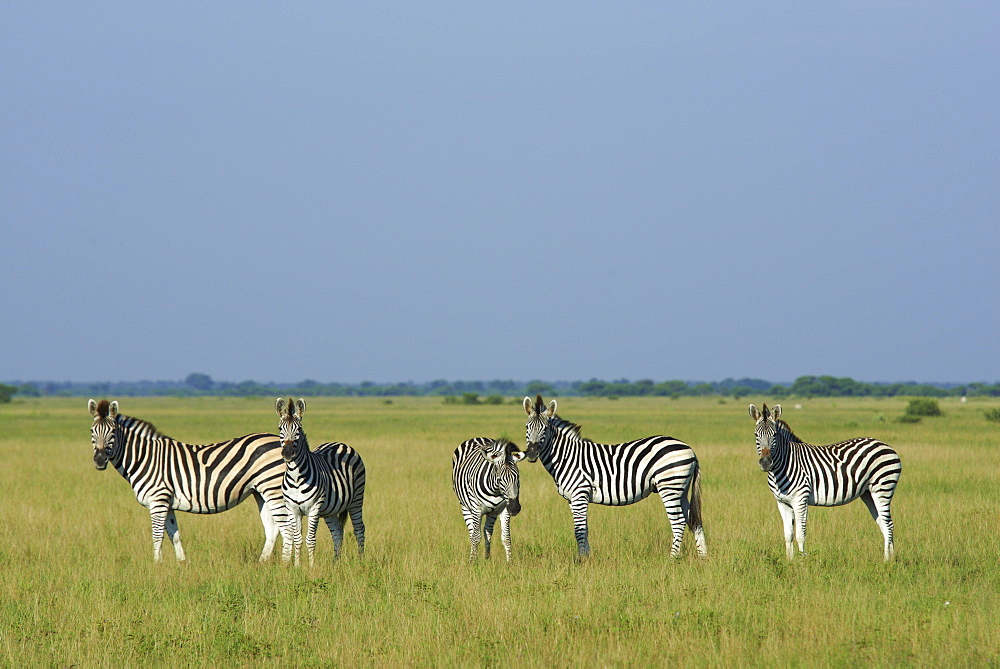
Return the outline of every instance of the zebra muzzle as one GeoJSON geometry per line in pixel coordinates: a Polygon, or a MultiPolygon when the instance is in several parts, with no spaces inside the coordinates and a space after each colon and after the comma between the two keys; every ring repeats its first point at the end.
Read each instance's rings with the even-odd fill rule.
{"type": "Polygon", "coordinates": [[[521,511],[521,506],[518,498],[508,499],[507,508],[508,511],[512,517],[517,515],[521,511]]]}
{"type": "Polygon", "coordinates": [[[766,472],[770,470],[772,464],[772,460],[768,452],[764,451],[759,461],[759,465],[762,470],[766,472]]]}

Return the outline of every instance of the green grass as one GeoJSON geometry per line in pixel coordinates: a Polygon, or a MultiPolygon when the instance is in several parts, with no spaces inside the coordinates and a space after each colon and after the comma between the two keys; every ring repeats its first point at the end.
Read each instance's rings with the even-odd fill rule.
{"type": "MultiPolygon", "coordinates": [[[[466,437],[505,435],[523,442],[524,415],[520,405],[446,405],[440,398],[349,399],[311,398],[305,424],[313,444],[338,439],[358,447],[368,469],[366,558],[359,561],[353,536],[347,535],[343,559],[334,567],[329,535],[321,522],[315,569],[256,563],[264,536],[252,502],[219,516],[177,515],[189,563],[176,564],[168,542],[160,566],[152,563],[149,518],[118,473],[93,469],[85,398],[20,400],[0,408],[0,664],[105,666],[196,665],[306,666],[331,665],[594,666],[687,663],[699,666],[854,665],[995,666],[1000,659],[1000,463],[997,426],[983,416],[998,402],[941,400],[945,415],[910,425],[885,419],[903,413],[906,399],[830,400],[785,401],[784,416],[799,436],[815,444],[872,435],[896,447],[905,466],[894,504],[897,560],[883,564],[881,535],[862,505],[810,509],[807,557],[786,562],[779,517],[757,462],[747,404],[768,398],[742,399],[559,399],[559,414],[584,426],[584,436],[609,443],[651,434],[668,434],[692,444],[703,466],[704,511],[710,558],[696,560],[689,534],[682,559],[670,560],[666,517],[656,496],[627,508],[590,507],[592,558],[578,565],[568,507],[540,465],[521,464],[523,512],[513,521],[514,563],[499,559],[467,565],[467,533],[450,484],[450,452],[466,437]]],[[[122,412],[145,418],[175,438],[202,443],[277,427],[272,398],[120,399],[122,412]]]]}

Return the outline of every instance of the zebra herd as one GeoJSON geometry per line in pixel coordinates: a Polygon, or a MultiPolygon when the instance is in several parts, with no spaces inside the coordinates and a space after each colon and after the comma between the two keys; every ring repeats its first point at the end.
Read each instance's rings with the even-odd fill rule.
{"type": "MultiPolygon", "coordinates": [[[[214,444],[192,445],[167,437],[148,422],[119,413],[118,402],[89,400],[94,464],[101,471],[110,463],[130,484],[138,502],[150,510],[154,560],[160,562],[164,528],[180,561],[186,560],[174,511],[209,514],[225,511],[253,496],[266,534],[260,561],[270,558],[278,535],[282,534],[282,561],[300,564],[302,518],[306,518],[306,543],[310,567],[314,561],[318,519],[324,518],[334,541],[334,561],[340,557],[346,520],[349,516],[360,555],[364,555],[365,529],[362,513],[366,476],[361,456],[349,445],[331,442],[311,448],[301,425],[306,401],[279,398],[274,406],[279,419],[279,435],[256,433],[214,444]]],[[[539,396],[524,398],[523,407],[527,416],[524,452],[507,439],[472,438],[457,447],[452,458],[452,483],[470,536],[470,561],[477,558],[479,541],[484,539],[486,559],[490,557],[491,540],[498,518],[507,561],[511,559],[510,519],[520,512],[518,462],[540,460],[570,508],[580,560],[589,556],[587,513],[589,504],[620,506],[633,504],[656,492],[664,506],[672,532],[671,557],[680,554],[685,525],[691,530],[699,558],[708,555],[702,518],[701,468],[694,452],[686,443],[666,436],[653,436],[618,444],[600,444],[580,437],[580,426],[558,417],[556,400],[547,403],[539,396]]],[[[902,469],[897,453],[881,441],[863,437],[821,447],[801,442],[781,418],[781,407],[749,406],[760,464],[782,517],[787,557],[795,558],[793,539],[804,554],[808,506],[840,506],[861,497],[884,536],[884,560],[893,558],[893,525],[889,506],[902,469]]]]}

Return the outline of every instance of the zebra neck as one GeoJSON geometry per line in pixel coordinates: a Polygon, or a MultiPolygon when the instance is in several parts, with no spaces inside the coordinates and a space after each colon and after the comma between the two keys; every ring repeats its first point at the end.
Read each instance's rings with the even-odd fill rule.
{"type": "Polygon", "coordinates": [[[162,458],[170,448],[170,444],[179,443],[167,437],[156,436],[156,432],[150,433],[145,430],[136,431],[121,425],[118,428],[115,441],[116,447],[109,459],[109,463],[127,480],[131,483],[136,475],[141,475],[148,466],[150,461],[156,458],[155,450],[162,458]]]}
{"type": "Polygon", "coordinates": [[[797,437],[791,430],[787,423],[778,420],[777,427],[776,441],[777,445],[782,446],[786,449],[790,448],[792,444],[803,444],[802,440],[797,437]]]}
{"type": "Polygon", "coordinates": [[[555,415],[550,419],[548,432],[540,447],[540,458],[546,470],[552,473],[565,458],[565,452],[578,447],[588,442],[579,435],[580,427],[555,415]]]}
{"type": "Polygon", "coordinates": [[[791,460],[792,451],[794,446],[800,446],[801,442],[784,425],[780,425],[770,452],[773,464],[770,474],[786,471],[789,467],[791,460]]]}
{"type": "Polygon", "coordinates": [[[293,459],[287,463],[289,469],[295,468],[298,469],[308,468],[310,461],[311,452],[307,438],[303,432],[298,440],[294,454],[293,459]]]}

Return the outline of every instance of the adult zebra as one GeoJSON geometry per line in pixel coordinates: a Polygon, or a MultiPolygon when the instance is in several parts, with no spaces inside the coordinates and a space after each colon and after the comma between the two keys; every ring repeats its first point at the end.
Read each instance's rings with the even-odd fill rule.
{"type": "Polygon", "coordinates": [[[883,442],[869,438],[857,438],[833,444],[818,446],[802,442],[781,418],[781,405],[775,405],[772,411],[765,404],[760,412],[752,403],[748,410],[755,423],[755,439],[761,469],[767,472],[768,485],[776,500],[783,523],[787,558],[794,559],[793,533],[800,552],[804,553],[808,506],[840,506],[861,497],[884,537],[884,558],[886,562],[894,556],[893,531],[890,504],[901,473],[901,462],[897,453],[883,442]]]}
{"type": "Polygon", "coordinates": [[[485,545],[485,558],[490,559],[491,542],[496,520],[501,519],[501,540],[505,550],[507,562],[511,561],[510,519],[520,512],[519,493],[519,472],[516,464],[526,456],[513,443],[503,438],[494,440],[484,437],[477,437],[464,442],[454,450],[452,461],[452,476],[453,488],[459,501],[469,534],[471,546],[469,561],[477,559],[481,532],[485,545]]]}
{"type": "MultiPolygon", "coordinates": [[[[318,519],[323,517],[334,539],[334,561],[339,559],[347,516],[350,517],[360,556],[364,554],[365,530],[362,514],[366,477],[365,467],[358,452],[347,444],[331,442],[322,444],[311,451],[302,424],[302,417],[306,408],[304,398],[295,402],[278,397],[275,406],[279,419],[279,435],[281,442],[281,455],[287,465],[282,485],[284,500],[291,517],[295,566],[299,565],[302,539],[301,532],[301,517],[307,516],[306,542],[310,567],[313,567],[318,519]]],[[[285,544],[282,559],[289,561],[291,545],[285,544]]]]}
{"type": "Polygon", "coordinates": [[[673,537],[670,555],[679,556],[686,522],[693,532],[699,557],[708,555],[701,515],[700,465],[692,449],[683,442],[664,436],[653,436],[615,445],[598,444],[580,437],[580,427],[556,415],[557,402],[553,399],[547,407],[539,394],[533,402],[525,396],[523,405],[528,417],[526,428],[526,458],[533,463],[538,457],[554,480],[558,491],[569,503],[573,518],[579,558],[589,556],[587,510],[590,503],[618,506],[639,502],[655,490],[659,495],[668,516],[673,537]]]}
{"type": "Polygon", "coordinates": [[[175,516],[175,510],[205,514],[227,511],[252,495],[257,503],[265,532],[265,544],[259,560],[264,561],[270,557],[280,530],[285,544],[290,541],[287,525],[287,515],[281,493],[281,481],[284,471],[277,436],[269,434],[252,434],[210,445],[194,445],[178,441],[160,433],[150,422],[119,414],[118,401],[103,400],[99,403],[91,398],[87,406],[93,418],[91,433],[95,468],[103,471],[109,463],[131,484],[138,502],[150,510],[154,560],[160,563],[164,528],[174,547],[177,561],[186,560],[175,516]]]}

